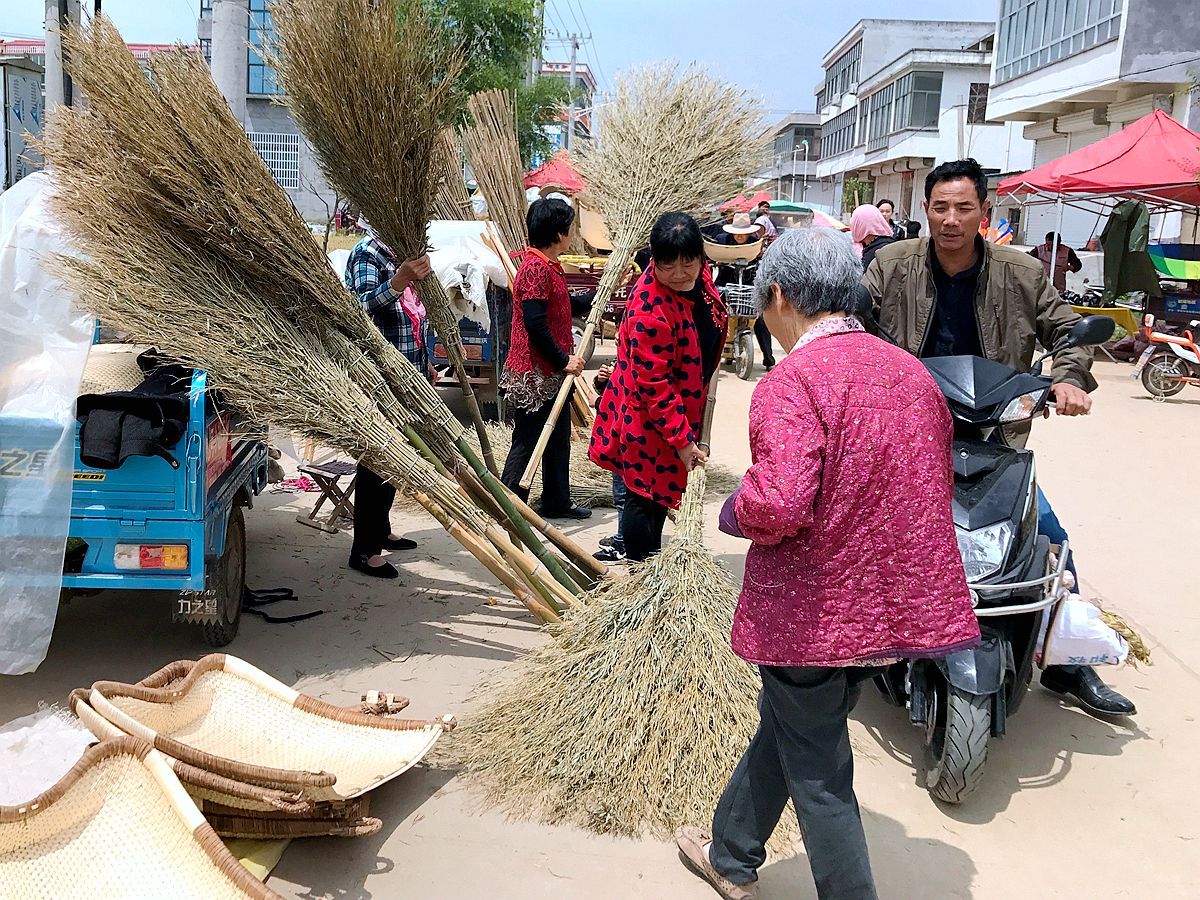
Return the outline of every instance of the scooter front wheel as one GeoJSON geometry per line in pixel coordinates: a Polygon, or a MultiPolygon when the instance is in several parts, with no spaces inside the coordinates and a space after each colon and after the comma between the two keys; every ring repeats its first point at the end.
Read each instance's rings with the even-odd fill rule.
{"type": "Polygon", "coordinates": [[[991,733],[991,716],[992,698],[987,695],[977,695],[960,690],[941,678],[928,691],[926,729],[926,788],[935,799],[952,804],[959,804],[978,787],[986,764],[991,733]]]}
{"type": "Polygon", "coordinates": [[[735,349],[734,353],[735,373],[741,380],[748,380],[753,372],[755,358],[753,333],[749,330],[738,333],[735,339],[735,349]]]}
{"type": "Polygon", "coordinates": [[[1176,395],[1188,384],[1184,380],[1189,374],[1187,363],[1173,353],[1157,353],[1147,361],[1141,373],[1141,381],[1147,392],[1157,399],[1162,399],[1176,395]]]}

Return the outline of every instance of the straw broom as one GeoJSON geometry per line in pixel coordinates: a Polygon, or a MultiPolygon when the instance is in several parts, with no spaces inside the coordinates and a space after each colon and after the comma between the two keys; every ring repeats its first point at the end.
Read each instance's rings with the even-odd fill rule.
{"type": "MultiPolygon", "coordinates": [[[[587,596],[585,608],[572,612],[555,631],[559,639],[534,653],[514,680],[489,691],[485,705],[461,724],[450,747],[455,760],[478,781],[489,799],[514,816],[554,823],[568,822],[602,833],[637,836],[647,832],[666,839],[676,827],[709,821],[722,789],[759,723],[756,700],[760,685],[754,669],[733,654],[728,641],[738,591],[729,574],[702,545],[704,468],[692,472],[673,538],[660,554],[632,567],[628,577],[607,583],[587,596]]],[[[786,846],[786,823],[775,848],[786,846]]]]}
{"type": "MultiPolygon", "coordinates": [[[[231,115],[202,61],[195,54],[177,53],[155,55],[150,64],[153,81],[148,80],[109,21],[99,16],[87,31],[69,35],[72,74],[92,99],[92,109],[125,159],[122,191],[130,204],[166,223],[239,271],[259,296],[323,339],[329,353],[346,364],[367,389],[385,380],[394,396],[375,395],[409,440],[437,461],[453,464],[461,453],[495,496],[521,538],[559,582],[573,591],[575,584],[536,535],[497,479],[493,478],[463,435],[460,425],[425,378],[380,333],[332,271],[293,208],[231,115]]],[[[61,159],[71,158],[78,171],[90,162],[83,143],[64,142],[57,150],[61,159]]],[[[579,561],[588,554],[567,542],[555,542],[579,561]]],[[[595,578],[604,568],[594,565],[588,570],[595,578]]]]}
{"type": "Polygon", "coordinates": [[[527,206],[523,184],[523,167],[519,148],[511,96],[502,89],[473,94],[467,102],[472,122],[460,130],[460,139],[473,173],[487,204],[489,217],[496,225],[506,250],[519,250],[527,245],[526,210],[527,206]]]}
{"type": "MultiPolygon", "coordinates": [[[[165,54],[152,60],[153,89],[109,22],[99,17],[86,34],[71,34],[72,72],[93,97],[88,118],[63,116],[47,130],[45,153],[74,190],[108,199],[118,214],[137,214],[120,229],[118,215],[107,221],[101,239],[128,242],[132,236],[157,228],[215,260],[223,257],[252,295],[277,307],[285,320],[323,342],[325,351],[346,370],[415,446],[429,447],[416,432],[417,425],[434,430],[430,439],[452,449],[461,442],[462,430],[425,379],[381,336],[320,257],[312,270],[297,269],[284,251],[293,248],[298,256],[316,245],[298,225],[295,212],[235,124],[228,148],[218,143],[226,122],[216,112],[206,118],[203,100],[210,94],[228,121],[232,121],[201,60],[187,53],[165,54]],[[250,251],[225,235],[242,233],[237,214],[230,218],[205,188],[211,188],[222,204],[239,203],[252,214],[261,208],[269,217],[272,198],[280,197],[291,221],[285,215],[277,234],[245,235],[250,251]],[[191,140],[202,135],[218,142],[204,151],[245,150],[250,154],[244,165],[235,152],[217,157],[239,176],[223,185],[215,173],[203,171],[211,153],[198,153],[191,140]],[[256,174],[266,183],[257,194],[251,190],[256,174]],[[403,396],[411,408],[399,402],[394,389],[408,386],[403,396]],[[182,97],[191,97],[194,104],[171,109],[182,97]],[[322,275],[331,289],[318,297],[322,275]],[[378,348],[380,367],[365,348],[378,348]],[[316,286],[298,283],[310,274],[316,286]],[[353,337],[338,330],[347,326],[353,337]]],[[[539,541],[536,556],[553,574],[556,564],[568,588],[575,584],[539,541]]],[[[219,308],[197,311],[199,322],[223,315],[219,308]]],[[[159,251],[151,245],[143,251],[153,258],[159,251]]]]}
{"type": "Polygon", "coordinates": [[[447,127],[440,132],[435,150],[435,162],[438,179],[433,202],[433,212],[437,218],[445,220],[462,221],[475,221],[474,209],[462,173],[459,144],[452,128],[447,127]]]}
{"type": "MultiPolygon", "coordinates": [[[[765,153],[761,106],[748,95],[694,67],[681,70],[673,64],[658,64],[618,77],[612,99],[597,110],[604,143],[579,154],[578,169],[589,185],[589,201],[604,218],[614,244],[596,293],[580,346],[588,347],[607,305],[633,259],[633,253],[647,242],[654,221],[665,211],[698,212],[737,190],[758,167],[765,153]]],[[[569,395],[569,382],[561,389],[520,483],[529,489],[555,424],[569,395]]]]}
{"type": "MultiPolygon", "coordinates": [[[[375,231],[400,259],[416,257],[429,251],[426,231],[436,190],[438,136],[455,115],[457,81],[466,59],[422,2],[382,3],[371,0],[277,0],[271,8],[279,42],[267,52],[293,113],[315,149],[328,181],[361,210],[375,231]]],[[[414,285],[459,382],[489,470],[495,475],[497,470],[478,403],[465,366],[465,356],[457,321],[444,288],[433,273],[414,285]]]]}

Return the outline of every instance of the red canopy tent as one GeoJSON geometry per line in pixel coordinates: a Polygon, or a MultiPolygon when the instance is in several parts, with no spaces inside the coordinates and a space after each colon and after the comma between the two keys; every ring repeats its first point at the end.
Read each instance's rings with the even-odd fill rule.
{"type": "Polygon", "coordinates": [[[1103,215],[1123,200],[1143,201],[1153,214],[1164,215],[1168,212],[1194,212],[1200,204],[1200,137],[1160,110],[1156,110],[1113,135],[1024,173],[1004,179],[998,186],[998,196],[1015,198],[1022,206],[1054,203],[1058,207],[1055,246],[1062,227],[1063,207],[1070,206],[1103,215]]]}
{"type": "Polygon", "coordinates": [[[745,194],[741,194],[721,204],[717,209],[723,212],[731,209],[737,212],[748,212],[763,201],[771,202],[772,198],[766,191],[759,191],[750,197],[746,197],[745,194]]]}
{"type": "Polygon", "coordinates": [[[1012,196],[1022,203],[1032,203],[1140,200],[1152,205],[1177,210],[1200,207],[1200,137],[1160,110],[1156,110],[1117,133],[1037,168],[1002,180],[997,190],[1000,196],[1012,196]]]}
{"type": "Polygon", "coordinates": [[[587,185],[574,167],[569,154],[564,150],[560,150],[542,165],[524,175],[524,185],[527,190],[532,187],[540,189],[553,188],[569,195],[581,192],[587,185]]]}

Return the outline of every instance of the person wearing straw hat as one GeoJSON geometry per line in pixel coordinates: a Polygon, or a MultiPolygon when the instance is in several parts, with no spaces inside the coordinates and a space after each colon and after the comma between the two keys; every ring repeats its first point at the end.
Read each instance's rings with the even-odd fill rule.
{"type": "MultiPolygon", "coordinates": [[[[380,239],[364,218],[357,222],[365,234],[348,257],[344,280],[346,285],[357,297],[383,335],[420,371],[433,375],[423,337],[424,309],[411,286],[433,270],[428,255],[399,261],[391,248],[380,239]]],[[[370,577],[395,579],[399,571],[382,556],[383,550],[400,551],[416,549],[416,542],[391,532],[390,513],[397,489],[359,462],[354,483],[354,535],[348,566],[370,577]]]]}
{"type": "Polygon", "coordinates": [[[688,473],[707,458],[698,443],[709,381],[720,360],[727,320],[726,309],[704,263],[703,239],[696,220],[682,211],[662,214],[650,230],[651,262],[629,294],[625,315],[619,328],[616,365],[597,412],[589,450],[590,459],[604,469],[621,475],[627,491],[621,524],[627,559],[640,562],[661,549],[662,532],[669,508],[678,507],[686,486],[688,473]]]}
{"type": "MultiPolygon", "coordinates": [[[[499,384],[514,415],[514,428],[510,450],[500,480],[525,501],[529,493],[519,483],[544,428],[563,380],[583,373],[584,358],[574,353],[571,299],[558,255],[566,252],[572,240],[575,210],[560,199],[539,199],[529,206],[526,216],[529,244],[514,280],[510,345],[499,384]]],[[[570,415],[559,416],[542,460],[542,515],[548,518],[587,519],[592,511],[575,505],[570,497],[570,415]]]]}
{"type": "Polygon", "coordinates": [[[761,672],[760,725],[715,808],[711,832],[686,826],[675,833],[683,862],[729,900],[752,900],[769,839],[791,798],[820,900],[874,900],[877,896],[853,780],[853,756],[846,720],[862,685],[890,657],[939,657],[977,644],[981,638],[960,559],[952,514],[951,417],[935,382],[918,359],[864,332],[852,312],[861,271],[853,250],[840,235],[827,229],[800,228],[787,231],[765,252],[755,284],[755,296],[773,334],[789,353],[754,392],[750,413],[751,466],[721,512],[721,530],[751,540],[730,636],[733,651],[761,672]]]}
{"type": "MultiPolygon", "coordinates": [[[[760,226],[752,222],[749,213],[739,213],[734,216],[730,222],[722,227],[723,234],[721,243],[731,245],[748,243],[760,232],[760,226]]],[[[760,348],[764,368],[769,372],[775,364],[771,335],[761,314],[755,321],[754,328],[755,337],[760,348]]],[[[731,266],[722,266],[716,282],[718,287],[735,282],[735,269],[731,266]]],[[[753,263],[745,270],[744,277],[749,283],[753,281],[754,274],[757,270],[757,263],[753,263]]]]}

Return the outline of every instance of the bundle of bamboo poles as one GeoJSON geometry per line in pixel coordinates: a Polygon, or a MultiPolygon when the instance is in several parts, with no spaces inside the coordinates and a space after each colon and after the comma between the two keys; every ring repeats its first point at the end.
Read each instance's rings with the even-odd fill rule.
{"type": "Polygon", "coordinates": [[[471,122],[460,131],[460,138],[472,171],[488,206],[488,215],[499,231],[504,248],[514,251],[522,249],[527,243],[526,213],[527,206],[523,184],[524,169],[518,143],[512,99],[507,91],[493,90],[474,94],[468,101],[471,122]]]}
{"type": "MultiPolygon", "coordinates": [[[[628,270],[635,252],[647,243],[654,220],[667,211],[698,213],[739,189],[762,162],[767,148],[760,105],[750,96],[694,67],[681,70],[673,64],[658,64],[617,77],[613,96],[597,111],[603,143],[580,153],[577,167],[588,184],[589,203],[605,219],[614,248],[606,264],[580,345],[588,348],[610,298],[628,270]]],[[[557,396],[551,414],[520,482],[526,488],[531,485],[544,450],[569,394],[569,381],[557,396]]]]}
{"type": "Polygon", "coordinates": [[[475,221],[474,209],[462,173],[462,165],[460,149],[453,129],[448,127],[441,131],[435,150],[435,159],[436,171],[438,177],[432,207],[436,218],[457,221],[475,221]]]}
{"type": "MultiPolygon", "coordinates": [[[[417,0],[386,4],[370,0],[275,0],[271,7],[278,41],[266,51],[293,114],[312,144],[328,182],[362,211],[374,231],[403,260],[428,252],[427,231],[441,167],[437,164],[439,135],[451,123],[457,108],[457,85],[466,57],[429,5],[417,0]]],[[[497,473],[475,392],[468,376],[458,322],[443,286],[433,273],[414,285],[458,379],[490,471],[497,473]]]]}
{"type": "Polygon", "coordinates": [[[230,113],[199,56],[179,51],[152,58],[149,80],[108,20],[97,16],[89,30],[68,35],[71,74],[90,99],[86,110],[60,110],[47,129],[44,152],[58,178],[53,207],[88,259],[65,264],[68,280],[100,315],[185,362],[207,368],[227,396],[259,420],[284,426],[361,457],[417,496],[424,507],[524,601],[531,597],[555,616],[562,600],[600,572],[588,564],[588,555],[508,494],[487,470],[426,378],[385,340],[327,264],[318,246],[230,113]],[[534,534],[536,527],[576,564],[565,564],[534,534]],[[504,529],[514,530],[524,547],[513,546],[504,529]]]}

